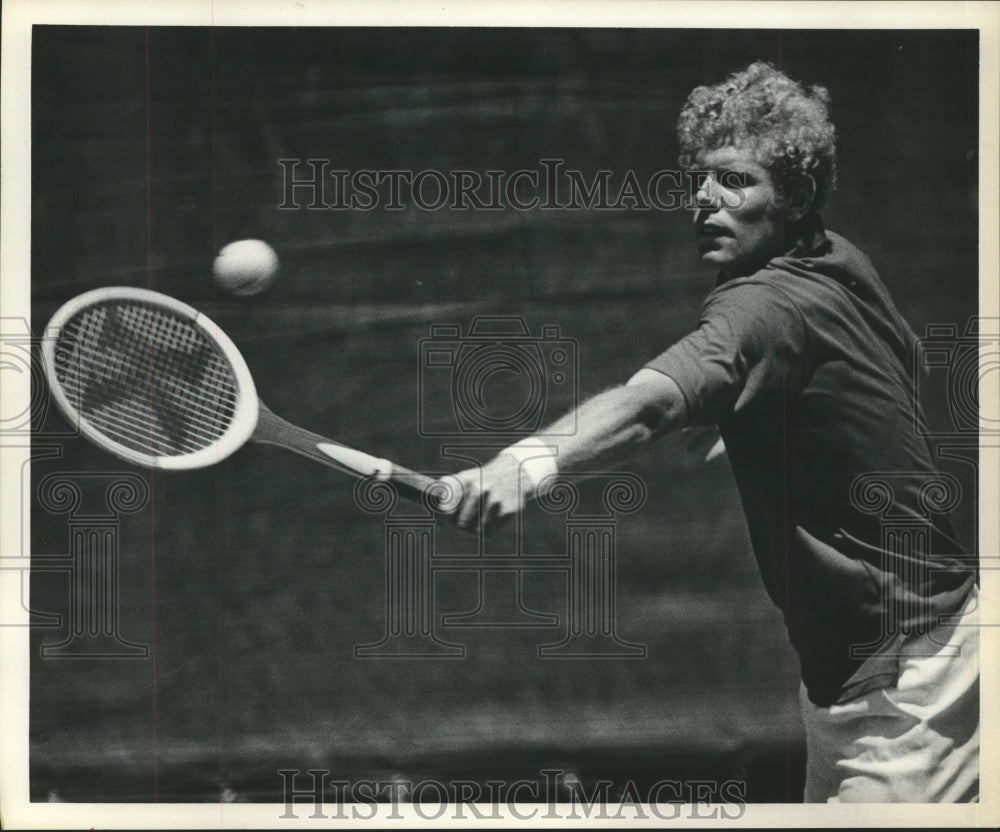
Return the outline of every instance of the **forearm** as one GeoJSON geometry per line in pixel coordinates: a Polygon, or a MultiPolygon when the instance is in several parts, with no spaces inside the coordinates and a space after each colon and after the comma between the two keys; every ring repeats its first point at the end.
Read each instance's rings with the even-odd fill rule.
{"type": "Polygon", "coordinates": [[[687,419],[685,399],[676,384],[666,376],[647,369],[639,372],[624,386],[611,389],[591,399],[547,429],[512,446],[481,468],[469,469],[456,475],[462,489],[461,501],[454,513],[454,521],[459,528],[489,527],[519,511],[528,500],[539,495],[552,474],[563,472],[586,472],[611,467],[651,440],[671,430],[685,426],[687,419]]]}
{"type": "Polygon", "coordinates": [[[619,462],[650,441],[671,431],[685,426],[687,416],[684,397],[670,378],[659,376],[651,383],[634,383],[610,389],[585,402],[574,412],[567,415],[528,441],[519,445],[545,445],[555,449],[555,456],[544,465],[535,465],[535,472],[571,472],[605,467],[619,462]]]}

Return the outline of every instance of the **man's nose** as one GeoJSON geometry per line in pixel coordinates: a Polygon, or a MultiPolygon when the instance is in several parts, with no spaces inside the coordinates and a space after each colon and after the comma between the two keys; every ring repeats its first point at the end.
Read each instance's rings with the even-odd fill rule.
{"type": "Polygon", "coordinates": [[[695,226],[701,226],[708,218],[710,216],[718,211],[718,206],[708,208],[697,208],[694,212],[694,217],[693,221],[695,226]]]}
{"type": "Polygon", "coordinates": [[[720,199],[717,191],[717,187],[713,177],[708,176],[700,185],[695,195],[694,214],[693,223],[697,226],[706,220],[708,216],[718,211],[720,207],[720,199]]]}

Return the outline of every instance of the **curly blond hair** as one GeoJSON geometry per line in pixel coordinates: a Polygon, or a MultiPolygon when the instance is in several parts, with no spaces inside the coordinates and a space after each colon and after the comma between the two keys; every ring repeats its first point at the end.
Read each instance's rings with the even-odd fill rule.
{"type": "Polygon", "coordinates": [[[726,81],[714,86],[699,86],[691,93],[679,117],[680,164],[687,169],[696,168],[700,154],[727,146],[750,150],[758,163],[787,186],[807,176],[815,179],[816,191],[813,208],[822,207],[836,183],[835,130],[828,117],[829,93],[821,86],[804,87],[767,63],[755,62],[743,71],[732,74],[726,81]]]}

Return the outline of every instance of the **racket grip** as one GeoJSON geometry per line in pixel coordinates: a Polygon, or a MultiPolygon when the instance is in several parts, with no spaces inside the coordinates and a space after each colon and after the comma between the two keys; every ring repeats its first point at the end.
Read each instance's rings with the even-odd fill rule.
{"type": "Polygon", "coordinates": [[[393,464],[388,480],[400,496],[413,501],[426,504],[435,511],[447,514],[451,513],[459,504],[462,494],[462,486],[456,478],[448,476],[436,479],[393,464]]]}
{"type": "Polygon", "coordinates": [[[462,486],[456,478],[449,476],[438,479],[409,470],[392,462],[340,444],[291,424],[277,416],[261,402],[259,406],[259,417],[252,437],[254,441],[279,446],[334,468],[359,479],[370,478],[375,481],[391,484],[398,496],[423,504],[439,513],[451,513],[458,507],[463,493],[462,486]]]}
{"type": "Polygon", "coordinates": [[[378,481],[390,484],[398,496],[427,506],[436,512],[449,513],[460,503],[462,488],[456,478],[446,477],[440,480],[413,471],[385,459],[380,459],[354,449],[328,442],[320,442],[315,445],[321,453],[358,477],[371,477],[378,481]]]}

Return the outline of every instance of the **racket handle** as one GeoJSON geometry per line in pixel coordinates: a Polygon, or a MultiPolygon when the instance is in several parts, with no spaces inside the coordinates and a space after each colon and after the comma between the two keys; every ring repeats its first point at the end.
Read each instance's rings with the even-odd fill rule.
{"type": "Polygon", "coordinates": [[[446,513],[450,513],[450,507],[458,501],[461,491],[456,481],[454,486],[443,486],[440,481],[426,475],[414,472],[400,466],[390,463],[391,471],[387,479],[401,497],[420,503],[426,503],[436,510],[446,513]],[[455,491],[456,485],[459,490],[455,491]]]}
{"type": "Polygon", "coordinates": [[[424,504],[441,513],[451,513],[458,505],[462,492],[461,484],[450,476],[440,480],[415,472],[384,459],[380,459],[342,445],[325,441],[317,444],[319,450],[341,465],[346,465],[352,474],[361,477],[373,477],[377,480],[391,484],[398,495],[414,502],[424,504]]]}
{"type": "Polygon", "coordinates": [[[350,469],[349,473],[362,477],[373,477],[379,481],[390,483],[398,495],[406,499],[426,505],[439,512],[450,513],[457,507],[463,490],[457,479],[446,477],[440,480],[415,472],[384,459],[379,459],[339,444],[324,441],[317,444],[317,448],[336,462],[350,469]]]}
{"type": "Polygon", "coordinates": [[[289,423],[272,412],[260,402],[258,421],[252,437],[254,442],[276,445],[297,453],[357,478],[371,477],[391,484],[400,496],[419,503],[426,503],[445,514],[455,508],[461,497],[461,487],[457,480],[452,481],[448,478],[443,482],[423,474],[416,473],[392,462],[340,444],[289,423]]]}

